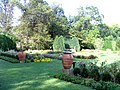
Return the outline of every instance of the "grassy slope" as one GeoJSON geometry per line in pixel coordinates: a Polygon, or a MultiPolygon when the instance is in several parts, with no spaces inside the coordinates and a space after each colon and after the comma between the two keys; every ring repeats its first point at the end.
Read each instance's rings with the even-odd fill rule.
{"type": "Polygon", "coordinates": [[[53,63],[28,63],[18,64],[20,63],[15,64],[9,63],[5,61],[1,60],[0,61],[0,90],[93,90],[87,87],[75,84],[73,84],[69,82],[62,81],[51,77],[49,76],[61,70],[62,66],[61,62],[57,60],[52,62],[53,63]]]}

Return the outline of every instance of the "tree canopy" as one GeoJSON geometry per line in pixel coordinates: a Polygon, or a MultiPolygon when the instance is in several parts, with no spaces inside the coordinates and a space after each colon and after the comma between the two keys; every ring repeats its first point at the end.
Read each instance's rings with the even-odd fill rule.
{"type": "Polygon", "coordinates": [[[104,23],[103,24],[104,15],[100,13],[98,8],[94,6],[90,6],[82,7],[81,5],[79,9],[78,7],[78,13],[76,16],[72,16],[66,17],[64,13],[64,9],[58,4],[53,4],[51,7],[46,1],[42,0],[1,0],[0,3],[0,32],[5,32],[13,35],[18,38],[17,39],[16,43],[20,43],[21,48],[40,49],[50,49],[54,43],[53,41],[57,35],[58,37],[62,36],[66,38],[76,37],[78,40],[78,41],[82,48],[102,48],[98,46],[96,46],[97,40],[100,41],[103,45],[103,46],[107,48],[108,47],[104,46],[108,44],[103,44],[104,43],[105,43],[107,39],[106,38],[110,36],[111,37],[113,37],[113,39],[116,43],[116,44],[119,48],[119,41],[118,43],[120,36],[120,26],[118,25],[109,26],[104,23]],[[22,15],[19,20],[20,22],[21,23],[16,26],[14,26],[12,25],[13,19],[14,7],[16,7],[20,9],[22,13],[22,15]]]}

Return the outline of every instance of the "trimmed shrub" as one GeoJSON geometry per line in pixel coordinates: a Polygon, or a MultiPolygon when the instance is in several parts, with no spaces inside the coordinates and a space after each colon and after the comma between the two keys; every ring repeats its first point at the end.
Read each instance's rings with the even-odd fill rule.
{"type": "Polygon", "coordinates": [[[19,60],[14,58],[2,56],[0,56],[0,59],[13,63],[19,63],[19,60]]]}
{"type": "Polygon", "coordinates": [[[73,73],[75,76],[81,75],[80,74],[80,68],[74,68],[73,73]]]}
{"type": "Polygon", "coordinates": [[[72,40],[72,44],[74,48],[73,49],[77,50],[75,51],[80,51],[80,47],[79,42],[77,38],[78,37],[73,37],[72,40]]]}
{"type": "Polygon", "coordinates": [[[100,75],[99,72],[97,68],[93,68],[90,72],[90,77],[97,81],[101,80],[100,79],[100,75]]]}
{"type": "Polygon", "coordinates": [[[76,51],[80,51],[80,47],[79,42],[77,38],[78,37],[73,37],[72,39],[68,38],[64,38],[63,36],[58,37],[57,35],[53,43],[53,50],[58,50],[71,49],[75,49],[76,51]]]}
{"type": "Polygon", "coordinates": [[[89,74],[88,73],[88,69],[87,68],[83,68],[81,71],[80,75],[85,78],[87,78],[89,74]]]}
{"type": "Polygon", "coordinates": [[[70,38],[65,38],[64,42],[65,40],[65,48],[68,49],[75,49],[76,51],[80,51],[80,47],[79,40],[78,41],[77,37],[73,37],[72,39],[70,38]]]}
{"type": "Polygon", "coordinates": [[[102,80],[105,81],[111,81],[112,77],[110,73],[107,71],[106,71],[102,73],[102,80]]]}
{"type": "Polygon", "coordinates": [[[58,39],[58,50],[64,50],[65,48],[64,41],[64,37],[62,36],[61,35],[58,39]]]}
{"type": "Polygon", "coordinates": [[[119,90],[120,89],[120,85],[115,83],[111,82],[100,81],[98,82],[92,79],[79,77],[77,76],[78,77],[74,76],[71,76],[67,74],[63,73],[58,73],[53,76],[55,78],[60,78],[58,79],[70,82],[77,84],[79,84],[87,86],[92,88],[96,90],[119,90]]]}
{"type": "Polygon", "coordinates": [[[12,39],[5,35],[1,34],[0,35],[0,49],[4,51],[11,50],[12,49],[16,49],[16,44],[12,39]]]}
{"type": "Polygon", "coordinates": [[[53,50],[57,50],[58,48],[58,36],[56,36],[54,41],[53,44],[53,50]]]}
{"type": "Polygon", "coordinates": [[[5,52],[3,52],[2,51],[1,56],[11,57],[12,58],[18,59],[18,56],[17,55],[13,55],[5,52]]]}
{"type": "Polygon", "coordinates": [[[57,35],[53,43],[53,50],[64,50],[65,48],[64,41],[64,37],[62,36],[58,37],[57,35]]]}

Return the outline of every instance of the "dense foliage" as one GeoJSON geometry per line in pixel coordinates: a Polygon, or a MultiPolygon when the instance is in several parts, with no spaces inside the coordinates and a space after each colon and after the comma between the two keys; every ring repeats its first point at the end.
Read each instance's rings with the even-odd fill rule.
{"type": "Polygon", "coordinates": [[[86,62],[80,62],[77,67],[74,68],[73,72],[75,76],[77,76],[87,78],[91,78],[97,81],[102,81],[111,82],[120,83],[120,78],[119,80],[120,74],[120,67],[119,63],[120,63],[119,61],[108,65],[107,66],[106,62],[101,62],[101,65],[97,66],[97,62],[95,61],[94,63],[93,61],[88,63],[86,62]]]}
{"type": "Polygon", "coordinates": [[[61,36],[59,38],[57,35],[53,43],[53,50],[62,50],[69,49],[73,49],[77,51],[80,51],[80,47],[79,42],[77,38],[78,37],[68,38],[61,36]]]}
{"type": "Polygon", "coordinates": [[[96,90],[119,90],[120,89],[120,85],[115,83],[111,82],[100,81],[98,82],[92,79],[90,79],[86,78],[88,79],[84,78],[72,76],[64,73],[58,73],[53,76],[56,78],[60,78],[58,79],[63,80],[68,82],[72,82],[72,83],[84,85],[92,88],[96,90]]]}
{"type": "Polygon", "coordinates": [[[64,41],[64,37],[62,36],[58,37],[57,35],[56,37],[53,44],[53,50],[64,50],[65,48],[64,41]]]}
{"type": "Polygon", "coordinates": [[[4,51],[11,50],[12,49],[16,49],[16,44],[14,40],[13,40],[9,37],[3,34],[0,34],[0,49],[4,51]]]}
{"type": "Polygon", "coordinates": [[[64,13],[64,9],[58,4],[54,4],[50,6],[46,1],[42,0],[23,0],[23,2],[20,1],[22,0],[4,0],[0,1],[0,32],[8,32],[8,33],[17,37],[17,41],[16,41],[22,49],[51,49],[53,44],[55,43],[53,41],[57,35],[59,38],[61,35],[66,38],[71,37],[75,37],[73,41],[77,40],[76,41],[76,43],[71,44],[70,47],[69,46],[70,43],[65,44],[65,47],[69,48],[75,48],[77,52],[81,49],[100,49],[107,50],[105,49],[119,50],[120,48],[119,42],[120,34],[120,26],[118,25],[107,26],[107,25],[103,23],[104,16],[100,13],[98,8],[94,6],[88,6],[84,7],[80,6],[78,10],[78,14],[76,16],[72,16],[66,17],[64,13]],[[14,19],[13,14],[15,8],[18,8],[22,13],[21,17],[19,19],[20,23],[16,26],[12,26],[12,23],[14,19]],[[110,42],[109,36],[114,38],[110,42]],[[74,45],[73,44],[77,46],[73,47],[74,45]],[[80,47],[78,45],[79,43],[80,47]]]}
{"type": "Polygon", "coordinates": [[[80,51],[80,45],[78,40],[77,37],[73,37],[71,38],[64,38],[65,40],[65,48],[68,49],[75,49],[76,51],[80,51]]]}

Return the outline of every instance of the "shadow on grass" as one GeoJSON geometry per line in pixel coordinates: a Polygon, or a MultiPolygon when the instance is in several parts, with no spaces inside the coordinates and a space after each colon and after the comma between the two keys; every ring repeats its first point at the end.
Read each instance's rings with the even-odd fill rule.
{"type": "Polygon", "coordinates": [[[62,67],[61,61],[55,60],[53,62],[49,63],[25,63],[21,64],[17,63],[18,64],[13,64],[2,61],[0,61],[0,90],[90,90],[92,89],[83,86],[74,84],[69,82],[62,81],[51,77],[51,75],[53,75],[57,71],[63,68],[62,67]],[[3,64],[5,65],[2,65],[3,64]]]}

